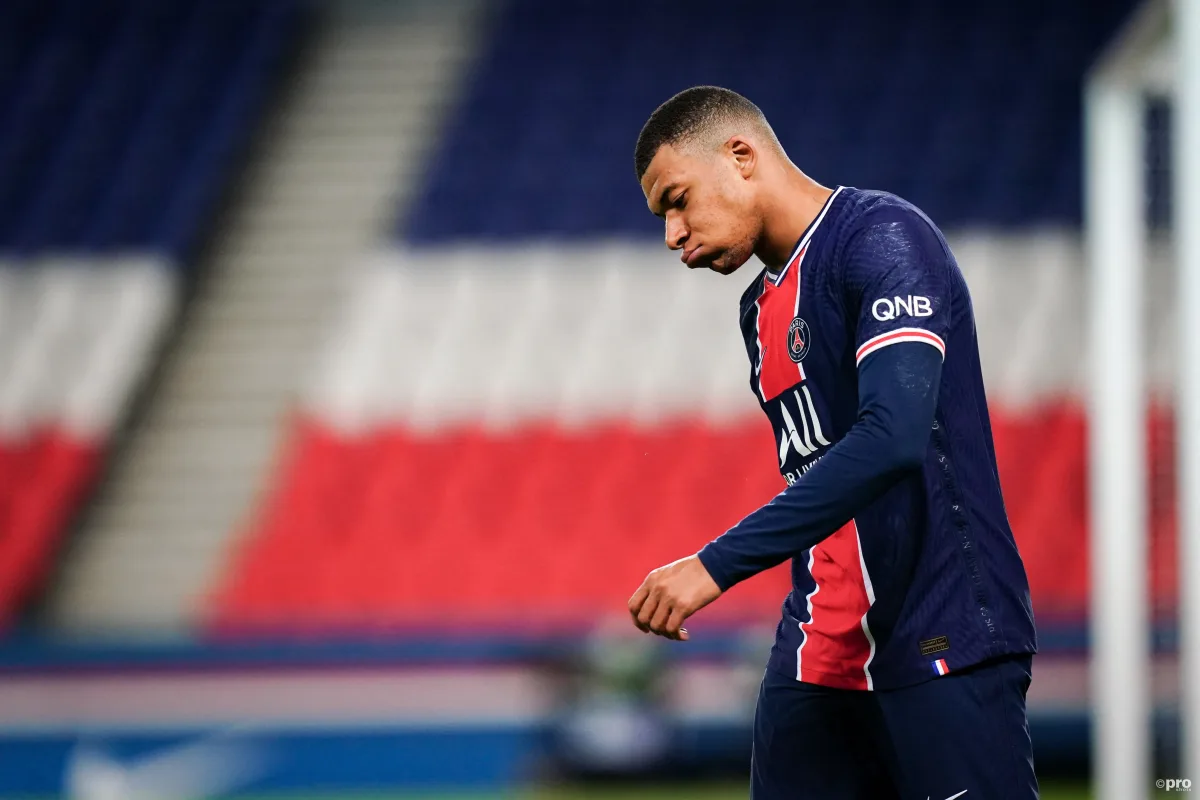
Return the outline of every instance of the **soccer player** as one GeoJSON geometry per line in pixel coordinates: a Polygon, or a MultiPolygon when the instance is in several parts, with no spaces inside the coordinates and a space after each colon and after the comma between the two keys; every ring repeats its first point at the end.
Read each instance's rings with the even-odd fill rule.
{"type": "Polygon", "coordinates": [[[1038,797],[1025,706],[1036,642],[1027,578],[1004,511],[982,379],[970,295],[954,257],[936,225],[912,204],[886,192],[820,186],[792,164],[759,108],[734,91],[698,86],[668,99],[646,122],[635,146],[636,171],[650,210],[665,221],[666,243],[687,266],[731,274],[755,254],[765,265],[740,299],[740,325],[749,358],[749,382],[774,432],[785,490],[695,554],[652,571],[628,602],[637,627],[673,639],[687,639],[684,620],[737,583],[791,558],[793,580],[759,694],[753,733],[751,797],[884,800],[1021,800],[1038,797]]]}

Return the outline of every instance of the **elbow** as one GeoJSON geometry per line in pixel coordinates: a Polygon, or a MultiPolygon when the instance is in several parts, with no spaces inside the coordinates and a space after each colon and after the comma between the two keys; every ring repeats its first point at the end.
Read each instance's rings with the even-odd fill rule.
{"type": "Polygon", "coordinates": [[[891,469],[897,472],[910,472],[921,468],[925,461],[927,455],[929,443],[929,433],[927,429],[919,432],[909,432],[904,435],[895,437],[892,448],[891,469]]]}
{"type": "Polygon", "coordinates": [[[917,470],[924,464],[925,456],[925,451],[923,448],[919,450],[915,449],[905,451],[898,456],[893,464],[897,472],[909,472],[917,470]]]}
{"type": "Polygon", "coordinates": [[[864,414],[860,421],[864,429],[874,440],[874,451],[882,456],[878,460],[883,470],[890,474],[911,472],[920,469],[925,463],[929,450],[933,417],[932,409],[926,414],[923,409],[903,408],[898,410],[884,409],[864,414]]]}

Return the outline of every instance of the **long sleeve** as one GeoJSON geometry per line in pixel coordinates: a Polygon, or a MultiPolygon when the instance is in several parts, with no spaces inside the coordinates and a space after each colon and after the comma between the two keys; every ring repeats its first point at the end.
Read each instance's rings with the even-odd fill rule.
{"type": "Polygon", "coordinates": [[[920,467],[928,447],[935,412],[942,365],[941,351],[920,342],[903,342],[868,354],[859,365],[859,413],[855,424],[808,472],[762,507],[699,551],[700,560],[722,590],[807,550],[838,530],[909,471],[920,467]]]}

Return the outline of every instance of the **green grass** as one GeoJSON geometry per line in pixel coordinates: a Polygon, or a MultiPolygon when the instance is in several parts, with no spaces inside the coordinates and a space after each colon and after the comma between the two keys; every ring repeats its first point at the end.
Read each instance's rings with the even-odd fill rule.
{"type": "MultiPolygon", "coordinates": [[[[620,788],[580,786],[539,788],[508,795],[482,794],[367,794],[350,796],[342,795],[278,795],[260,800],[495,800],[502,797],[506,800],[741,800],[749,797],[747,788],[737,785],[694,785],[678,784],[674,785],[620,788]]],[[[1089,800],[1091,795],[1086,784],[1047,783],[1042,786],[1041,800],[1089,800]]],[[[1161,792],[1160,797],[1166,798],[1171,796],[1161,792]]]]}
{"type": "MultiPolygon", "coordinates": [[[[265,795],[255,800],[746,800],[749,791],[743,786],[734,784],[682,784],[620,788],[586,786],[548,787],[530,789],[508,794],[467,793],[409,794],[385,793],[339,794],[321,793],[317,794],[291,793],[265,795]]],[[[1087,785],[1082,783],[1043,782],[1040,795],[1041,800],[1090,800],[1091,794],[1087,785]]],[[[1153,795],[1160,800],[1169,800],[1179,795],[1159,791],[1153,795]]]]}

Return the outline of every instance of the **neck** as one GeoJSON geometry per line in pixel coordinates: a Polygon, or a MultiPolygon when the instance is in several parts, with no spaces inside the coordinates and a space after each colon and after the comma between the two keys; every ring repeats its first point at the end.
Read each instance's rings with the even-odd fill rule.
{"type": "Polygon", "coordinates": [[[773,272],[784,267],[797,242],[820,212],[833,191],[815,182],[788,161],[768,189],[763,208],[763,230],[753,253],[773,272]]]}

